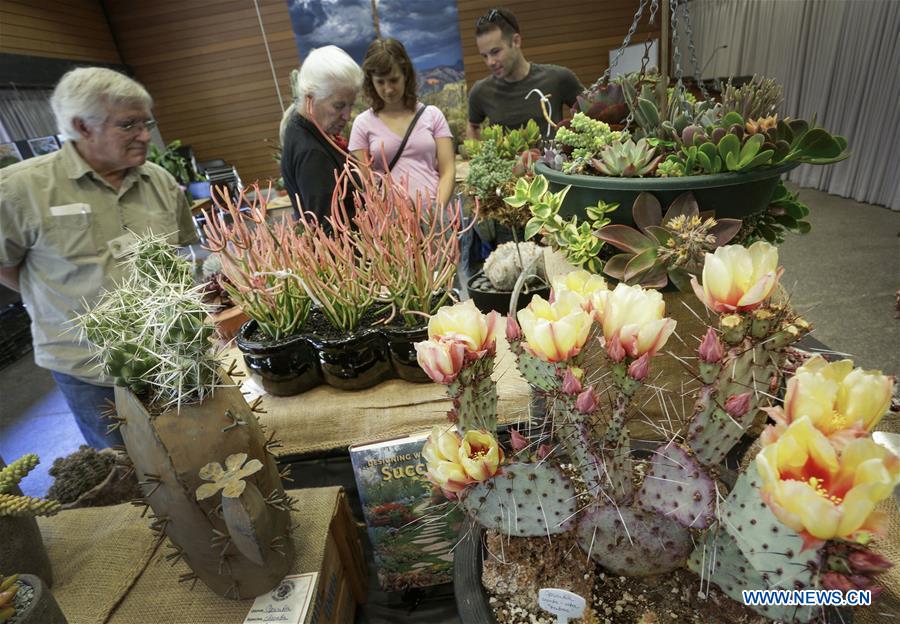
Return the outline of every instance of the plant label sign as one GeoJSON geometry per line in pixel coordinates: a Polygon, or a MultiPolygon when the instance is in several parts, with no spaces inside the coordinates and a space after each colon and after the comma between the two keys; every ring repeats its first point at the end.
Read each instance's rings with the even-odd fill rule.
{"type": "Polygon", "coordinates": [[[563,589],[553,588],[543,588],[539,590],[538,604],[541,608],[557,616],[557,624],[566,624],[570,618],[577,618],[581,617],[584,611],[586,603],[585,599],[579,595],[563,589]]]}

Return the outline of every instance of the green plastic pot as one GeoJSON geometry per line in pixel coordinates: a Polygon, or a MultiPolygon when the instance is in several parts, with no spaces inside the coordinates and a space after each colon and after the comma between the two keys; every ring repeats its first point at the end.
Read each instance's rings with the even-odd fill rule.
{"type": "Polygon", "coordinates": [[[773,167],[765,167],[746,172],[737,172],[670,178],[628,178],[582,175],[569,175],[552,169],[543,163],[537,163],[535,172],[548,178],[550,191],[556,192],[568,185],[572,186],[560,210],[560,216],[567,218],[576,215],[582,220],[586,219],[585,207],[597,204],[600,200],[619,203],[619,208],[608,215],[613,223],[634,225],[631,208],[639,193],[650,192],[661,202],[663,210],[678,196],[689,191],[693,193],[701,211],[713,210],[718,218],[742,218],[761,212],[768,206],[781,175],[797,166],[797,163],[788,163],[773,167]]]}

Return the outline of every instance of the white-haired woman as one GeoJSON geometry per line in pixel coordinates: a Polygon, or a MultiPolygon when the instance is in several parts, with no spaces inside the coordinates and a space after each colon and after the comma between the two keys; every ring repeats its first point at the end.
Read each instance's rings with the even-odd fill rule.
{"type": "Polygon", "coordinates": [[[282,147],[281,172],[294,209],[295,217],[300,211],[313,213],[321,220],[329,216],[331,200],[335,185],[335,171],[344,168],[347,156],[345,144],[339,135],[349,121],[351,110],[363,80],[363,72],[348,54],[336,46],[324,46],[309,53],[301,66],[297,80],[297,101],[285,114],[281,130],[282,147]],[[344,147],[344,151],[334,148],[333,141],[344,147]]]}

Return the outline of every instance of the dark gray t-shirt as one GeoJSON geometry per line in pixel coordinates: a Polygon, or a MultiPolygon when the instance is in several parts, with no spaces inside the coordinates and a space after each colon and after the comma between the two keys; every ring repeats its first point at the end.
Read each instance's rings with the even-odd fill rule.
{"type": "Polygon", "coordinates": [[[531,63],[528,75],[518,82],[508,82],[494,76],[489,76],[476,82],[469,95],[468,106],[469,123],[480,124],[488,117],[492,123],[509,128],[517,128],[523,126],[532,118],[540,125],[542,136],[546,131],[546,122],[543,117],[540,106],[540,99],[535,93],[525,100],[525,96],[533,89],[539,89],[548,96],[552,104],[552,120],[557,123],[562,117],[562,104],[572,106],[584,88],[571,70],[557,65],[531,63]]]}

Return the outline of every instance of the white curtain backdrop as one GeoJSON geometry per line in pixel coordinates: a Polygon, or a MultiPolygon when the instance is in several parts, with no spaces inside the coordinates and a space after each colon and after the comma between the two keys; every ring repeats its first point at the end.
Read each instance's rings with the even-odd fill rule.
{"type": "MultiPolygon", "coordinates": [[[[827,166],[803,165],[789,174],[790,181],[842,196],[900,210],[900,0],[692,0],[688,2],[698,60],[705,78],[759,74],[774,78],[784,86],[783,115],[808,119],[817,113],[817,123],[833,133],[847,137],[852,154],[847,161],[827,166]]],[[[679,45],[686,76],[694,72],[684,63],[689,57],[683,19],[679,19],[679,45]]]]}

